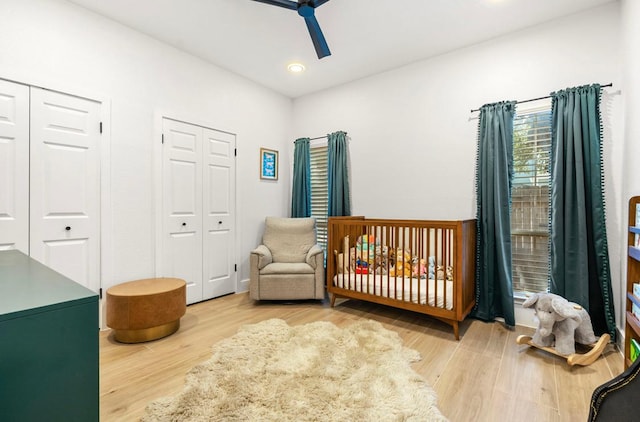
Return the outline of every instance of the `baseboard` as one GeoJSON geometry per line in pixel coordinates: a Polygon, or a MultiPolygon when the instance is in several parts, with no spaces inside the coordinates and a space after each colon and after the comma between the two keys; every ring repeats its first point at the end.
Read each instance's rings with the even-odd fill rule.
{"type": "Polygon", "coordinates": [[[245,292],[249,290],[249,284],[250,280],[248,279],[244,279],[246,280],[242,280],[238,281],[237,286],[236,293],[238,293],[245,292]]]}
{"type": "Polygon", "coordinates": [[[617,336],[616,344],[617,346],[619,351],[624,355],[625,334],[624,330],[622,330],[617,327],[616,326],[617,336]]]}

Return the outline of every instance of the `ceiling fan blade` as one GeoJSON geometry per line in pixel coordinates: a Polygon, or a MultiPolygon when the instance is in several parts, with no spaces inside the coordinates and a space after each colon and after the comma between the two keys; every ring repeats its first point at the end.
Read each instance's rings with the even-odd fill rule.
{"type": "Polygon", "coordinates": [[[252,0],[254,1],[263,3],[271,5],[285,8],[293,10],[297,10],[298,6],[298,3],[294,1],[286,0],[252,0]]]}
{"type": "Polygon", "coordinates": [[[307,27],[315,48],[318,58],[319,59],[331,55],[328,45],[323,34],[321,30],[318,22],[314,15],[309,16],[304,17],[307,27]]]}

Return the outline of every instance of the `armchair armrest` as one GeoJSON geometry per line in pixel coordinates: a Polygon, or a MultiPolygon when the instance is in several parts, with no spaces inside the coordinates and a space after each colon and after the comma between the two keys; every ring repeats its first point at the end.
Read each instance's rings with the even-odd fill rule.
{"type": "Polygon", "coordinates": [[[260,245],[250,253],[258,257],[258,261],[257,259],[258,265],[258,269],[262,269],[267,265],[273,262],[273,258],[270,250],[264,245],[260,245]]]}
{"type": "Polygon", "coordinates": [[[315,269],[319,262],[321,266],[324,259],[323,250],[319,245],[315,244],[310,249],[307,254],[305,262],[315,269]],[[321,258],[317,258],[319,254],[321,258]]]}

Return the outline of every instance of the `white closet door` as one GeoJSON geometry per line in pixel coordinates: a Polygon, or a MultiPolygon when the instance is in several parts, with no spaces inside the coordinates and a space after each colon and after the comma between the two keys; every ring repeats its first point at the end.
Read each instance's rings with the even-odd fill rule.
{"type": "Polygon", "coordinates": [[[204,128],[204,149],[203,154],[204,164],[203,187],[204,222],[204,239],[203,247],[204,265],[203,269],[204,275],[203,298],[211,298],[235,292],[235,271],[234,267],[235,247],[234,240],[235,226],[235,135],[204,128]]]}
{"type": "Polygon", "coordinates": [[[29,90],[28,86],[0,80],[0,250],[17,249],[28,255],[29,251],[29,104],[29,90]]]}
{"type": "Polygon", "coordinates": [[[187,282],[187,304],[203,300],[202,279],[202,128],[170,119],[163,119],[163,217],[163,276],[182,278],[187,282]]]}
{"type": "Polygon", "coordinates": [[[81,98],[31,87],[31,196],[30,212],[31,216],[30,243],[31,256],[46,265],[94,291],[98,291],[100,286],[100,169],[100,103],[81,98]]]}

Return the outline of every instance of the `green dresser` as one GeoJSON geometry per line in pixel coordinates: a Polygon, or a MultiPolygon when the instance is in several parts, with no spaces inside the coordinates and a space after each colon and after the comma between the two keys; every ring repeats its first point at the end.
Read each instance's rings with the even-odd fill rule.
{"type": "Polygon", "coordinates": [[[32,421],[78,421],[87,422],[99,420],[99,394],[98,299],[97,294],[52,270],[18,251],[0,251],[0,420],[4,422],[17,421],[23,422],[32,421]]]}

